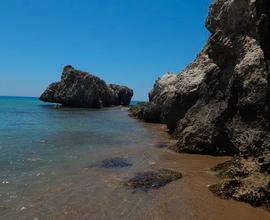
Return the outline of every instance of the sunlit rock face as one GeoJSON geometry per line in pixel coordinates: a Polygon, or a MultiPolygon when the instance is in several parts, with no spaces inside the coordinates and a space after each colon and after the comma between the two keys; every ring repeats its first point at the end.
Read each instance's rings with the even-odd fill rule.
{"type": "MultiPolygon", "coordinates": [[[[239,155],[245,158],[249,157],[255,164],[248,176],[256,174],[269,176],[270,139],[269,124],[270,115],[269,100],[269,83],[270,77],[269,73],[270,55],[270,5],[268,0],[215,0],[209,8],[209,14],[206,21],[206,27],[210,32],[210,36],[204,48],[198,55],[195,61],[182,72],[176,75],[168,74],[157,80],[149,96],[149,103],[137,108],[135,115],[140,115],[143,120],[143,114],[146,110],[148,118],[152,115],[150,110],[154,109],[153,114],[155,114],[156,122],[166,123],[170,131],[179,140],[175,150],[183,152],[218,155],[239,155]]],[[[255,204],[267,204],[266,197],[262,197],[260,201],[252,202],[250,198],[255,199],[250,194],[258,192],[260,187],[265,192],[269,192],[270,185],[269,180],[264,186],[257,184],[250,190],[244,191],[242,187],[247,186],[249,181],[244,181],[244,177],[234,177],[240,179],[240,184],[236,188],[234,197],[255,204]],[[240,192],[248,194],[239,196],[240,192]]]]}
{"type": "Polygon", "coordinates": [[[107,85],[104,81],[97,77],[86,72],[80,71],[75,69],[71,66],[64,67],[60,82],[50,84],[48,88],[42,94],[39,99],[46,102],[58,103],[64,106],[76,107],[95,108],[99,108],[112,106],[119,105],[129,105],[133,94],[132,90],[125,86],[114,85],[114,84],[107,85]]]}

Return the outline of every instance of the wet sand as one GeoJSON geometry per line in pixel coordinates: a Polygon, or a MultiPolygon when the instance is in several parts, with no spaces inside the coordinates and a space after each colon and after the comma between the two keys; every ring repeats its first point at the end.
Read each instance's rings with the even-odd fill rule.
{"type": "MultiPolygon", "coordinates": [[[[230,159],[232,157],[216,157],[204,155],[197,155],[180,153],[176,153],[167,149],[161,149],[159,156],[159,162],[153,166],[154,169],[165,168],[173,169],[182,172],[183,178],[168,185],[156,192],[156,197],[153,204],[155,208],[155,217],[152,219],[185,219],[190,220],[194,219],[203,220],[252,220],[256,219],[261,220],[265,220],[270,219],[270,213],[262,208],[257,208],[245,203],[232,200],[227,200],[221,199],[212,194],[208,189],[209,185],[214,184],[222,180],[215,176],[214,172],[210,171],[211,168],[218,164],[230,159]]],[[[165,127],[161,125],[149,125],[160,131],[160,136],[167,140],[167,144],[173,144],[174,140],[169,137],[168,134],[164,133],[165,127]]]]}

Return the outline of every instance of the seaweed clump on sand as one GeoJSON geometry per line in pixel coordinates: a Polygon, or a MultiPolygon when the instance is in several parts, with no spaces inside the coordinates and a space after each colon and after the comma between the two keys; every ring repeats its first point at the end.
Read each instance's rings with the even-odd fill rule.
{"type": "Polygon", "coordinates": [[[171,170],[165,169],[160,169],[162,170],[154,171],[140,172],[136,174],[136,175],[125,182],[124,185],[135,190],[140,190],[146,192],[153,189],[158,189],[168,184],[173,181],[175,181],[181,178],[182,178],[182,174],[179,172],[171,170]]]}
{"type": "Polygon", "coordinates": [[[101,162],[100,167],[107,168],[119,168],[128,167],[132,166],[132,164],[128,159],[124,158],[115,157],[117,158],[113,158],[105,159],[101,162]]]}

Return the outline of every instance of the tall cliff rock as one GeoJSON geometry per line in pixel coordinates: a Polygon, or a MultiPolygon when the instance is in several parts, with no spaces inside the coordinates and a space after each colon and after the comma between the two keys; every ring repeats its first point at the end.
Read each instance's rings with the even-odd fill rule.
{"type": "Polygon", "coordinates": [[[78,107],[95,108],[99,108],[120,105],[129,105],[133,95],[133,91],[127,87],[111,84],[107,85],[103,80],[86,72],[80,71],[75,69],[71,66],[66,66],[63,71],[60,82],[50,84],[48,88],[42,94],[39,99],[42,101],[62,104],[63,106],[78,107]]]}
{"type": "Polygon", "coordinates": [[[270,206],[270,132],[269,128],[270,112],[270,89],[269,85],[270,79],[270,5],[268,0],[216,0],[210,7],[206,25],[211,34],[205,46],[194,62],[178,75],[167,74],[157,80],[149,96],[149,103],[132,108],[131,112],[137,117],[150,122],[161,122],[167,124],[170,131],[178,140],[175,150],[183,152],[218,155],[236,155],[240,157],[217,168],[221,176],[230,178],[221,184],[211,187],[211,190],[219,195],[246,201],[252,204],[270,206]]]}

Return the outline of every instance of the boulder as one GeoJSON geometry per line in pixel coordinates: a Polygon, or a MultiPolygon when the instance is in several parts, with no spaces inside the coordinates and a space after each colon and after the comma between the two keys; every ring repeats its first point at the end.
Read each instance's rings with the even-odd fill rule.
{"type": "Polygon", "coordinates": [[[211,186],[209,188],[213,193],[223,198],[232,198],[236,200],[248,202],[254,206],[263,206],[270,210],[270,175],[269,164],[270,155],[262,158],[251,159],[237,158],[232,159],[232,160],[214,167],[213,170],[217,172],[218,176],[219,176],[225,179],[221,182],[211,186]]]}
{"type": "Polygon", "coordinates": [[[217,0],[211,5],[206,25],[211,34],[204,48],[198,55],[195,61],[179,74],[168,73],[156,81],[152,90],[149,94],[149,102],[131,108],[131,113],[146,121],[159,122],[166,123],[169,129],[178,139],[178,147],[179,151],[210,154],[233,155],[237,154],[248,155],[260,154],[264,150],[269,149],[269,121],[270,117],[269,98],[269,72],[268,63],[270,63],[268,40],[270,36],[269,26],[270,22],[270,10],[267,1],[261,0],[217,0]]]}
{"type": "Polygon", "coordinates": [[[60,82],[56,82],[49,85],[49,86],[43,93],[39,98],[41,101],[62,104],[63,106],[76,107],[95,108],[99,108],[120,105],[129,105],[134,92],[126,86],[114,85],[112,84],[108,85],[101,79],[97,77],[86,72],[80,71],[75,69],[71,66],[64,67],[60,82]]]}

